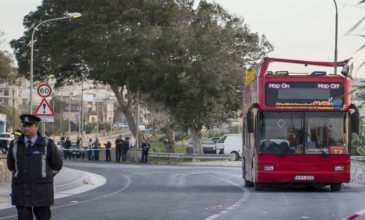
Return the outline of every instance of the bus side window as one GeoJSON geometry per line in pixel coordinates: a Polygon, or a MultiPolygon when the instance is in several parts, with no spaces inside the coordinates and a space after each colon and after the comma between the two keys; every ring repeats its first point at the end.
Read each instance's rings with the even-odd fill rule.
{"type": "Polygon", "coordinates": [[[242,129],[242,144],[244,148],[248,147],[246,145],[246,123],[244,122],[242,129]]]}
{"type": "Polygon", "coordinates": [[[245,140],[247,149],[249,149],[253,146],[251,146],[250,137],[250,133],[246,132],[245,135],[245,140]]]}

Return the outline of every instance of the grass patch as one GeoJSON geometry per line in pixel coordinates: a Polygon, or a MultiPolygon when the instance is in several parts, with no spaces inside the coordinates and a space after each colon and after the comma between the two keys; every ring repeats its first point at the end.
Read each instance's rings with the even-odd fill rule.
{"type": "Polygon", "coordinates": [[[155,142],[151,142],[150,144],[153,152],[163,152],[165,151],[164,144],[162,142],[158,141],[153,141],[155,142]]]}
{"type": "MultiPolygon", "coordinates": [[[[155,142],[150,142],[151,146],[153,152],[165,152],[164,144],[160,141],[153,141],[155,142]]],[[[175,153],[186,153],[186,146],[182,145],[175,145],[175,153]]]]}

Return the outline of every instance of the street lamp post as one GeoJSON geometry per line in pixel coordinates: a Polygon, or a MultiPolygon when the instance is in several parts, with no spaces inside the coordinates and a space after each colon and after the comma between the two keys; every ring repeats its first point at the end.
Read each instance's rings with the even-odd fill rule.
{"type": "Polygon", "coordinates": [[[34,36],[35,32],[39,26],[45,23],[49,22],[56,21],[60,20],[77,18],[81,16],[81,14],[77,12],[73,12],[75,13],[70,13],[63,17],[47,19],[47,20],[42,21],[36,25],[33,29],[31,37],[31,48],[30,71],[30,114],[32,114],[32,95],[33,77],[33,62],[34,40],[34,36]]]}
{"type": "MultiPolygon", "coordinates": [[[[335,7],[336,12],[335,15],[335,42],[334,59],[335,64],[337,61],[337,52],[338,36],[338,10],[336,0],[333,0],[335,7]]],[[[337,64],[334,68],[334,74],[337,75],[337,64]]]]}
{"type": "Polygon", "coordinates": [[[70,139],[71,133],[71,119],[70,121],[71,113],[71,95],[70,84],[68,87],[69,97],[68,102],[69,100],[68,105],[68,136],[70,139]]]}

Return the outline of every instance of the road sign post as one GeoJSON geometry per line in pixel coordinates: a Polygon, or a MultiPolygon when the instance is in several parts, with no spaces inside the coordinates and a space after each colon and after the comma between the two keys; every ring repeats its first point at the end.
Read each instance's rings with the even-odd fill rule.
{"type": "Polygon", "coordinates": [[[52,94],[52,90],[50,86],[46,83],[43,83],[38,86],[37,91],[38,95],[43,98],[42,99],[41,103],[38,106],[34,114],[40,118],[41,118],[42,126],[42,135],[45,136],[45,122],[54,122],[54,113],[48,102],[46,98],[50,96],[52,94]]]}

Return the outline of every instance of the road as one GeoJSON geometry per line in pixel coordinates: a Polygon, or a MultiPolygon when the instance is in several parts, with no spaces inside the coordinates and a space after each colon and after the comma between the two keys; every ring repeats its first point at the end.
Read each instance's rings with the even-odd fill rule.
{"type": "MultiPolygon", "coordinates": [[[[107,179],[107,183],[99,188],[73,196],[57,199],[53,211],[53,219],[61,220],[100,219],[163,220],[221,220],[225,219],[236,220],[247,219],[251,220],[272,219],[283,220],[288,219],[342,219],[365,208],[365,186],[355,185],[347,185],[345,189],[340,192],[332,192],[327,188],[316,189],[312,188],[291,188],[269,189],[262,192],[256,192],[251,188],[244,188],[239,167],[186,166],[123,164],[107,164],[103,162],[95,163],[67,161],[65,165],[71,168],[78,169],[102,175],[107,179]]],[[[14,208],[0,211],[0,219],[16,219],[14,208]]]]}

